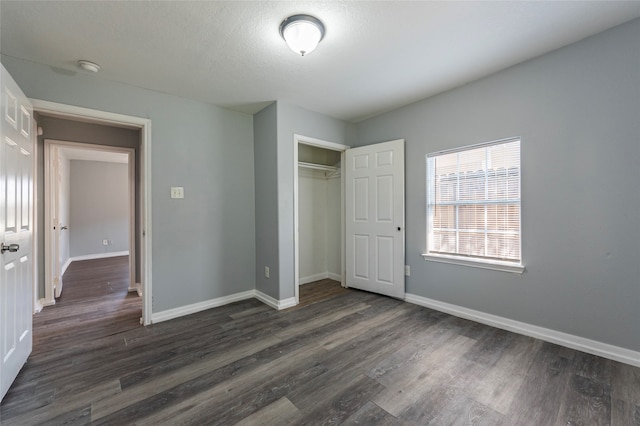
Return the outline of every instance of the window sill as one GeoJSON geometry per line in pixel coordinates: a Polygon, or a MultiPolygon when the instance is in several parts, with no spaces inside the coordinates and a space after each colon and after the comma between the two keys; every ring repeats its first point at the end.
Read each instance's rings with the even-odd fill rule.
{"type": "Polygon", "coordinates": [[[430,261],[452,264],[485,269],[522,274],[525,272],[525,266],[506,262],[492,261],[486,261],[471,259],[464,259],[459,257],[442,255],[426,254],[422,254],[422,256],[425,260],[430,261]]]}

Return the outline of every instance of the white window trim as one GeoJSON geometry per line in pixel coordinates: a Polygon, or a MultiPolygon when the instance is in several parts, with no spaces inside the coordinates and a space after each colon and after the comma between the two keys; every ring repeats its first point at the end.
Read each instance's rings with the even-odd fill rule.
{"type": "MultiPolygon", "coordinates": [[[[522,241],[522,194],[520,200],[520,221],[521,225],[520,234],[520,262],[508,261],[502,261],[497,259],[473,257],[467,257],[463,255],[436,253],[422,253],[423,260],[436,262],[491,270],[521,274],[525,273],[525,267],[522,262],[523,258],[522,241]]],[[[425,157],[426,160],[425,165],[426,166],[430,157],[469,150],[518,140],[522,144],[522,136],[516,136],[503,139],[476,144],[447,150],[443,150],[427,154],[425,157]]],[[[428,229],[430,228],[428,214],[426,220],[428,229]]],[[[520,176],[522,179],[522,165],[520,165],[520,176]]]]}
{"type": "Polygon", "coordinates": [[[486,269],[521,274],[523,274],[525,270],[525,266],[522,264],[511,262],[505,262],[497,260],[488,260],[477,258],[466,258],[459,256],[430,253],[424,253],[422,256],[424,260],[443,263],[486,269]]]}

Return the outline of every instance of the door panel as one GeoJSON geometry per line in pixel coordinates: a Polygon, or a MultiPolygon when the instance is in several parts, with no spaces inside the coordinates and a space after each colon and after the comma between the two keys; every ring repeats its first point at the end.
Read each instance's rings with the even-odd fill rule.
{"type": "Polygon", "coordinates": [[[346,264],[347,286],[401,298],[404,297],[404,140],[393,141],[346,150],[345,172],[346,180],[346,264]]]}
{"type": "Polygon", "coordinates": [[[19,164],[20,168],[20,181],[19,185],[21,190],[20,199],[21,199],[20,224],[21,231],[26,232],[30,232],[31,226],[31,221],[32,201],[30,195],[33,190],[32,185],[32,175],[33,161],[29,152],[21,148],[20,155],[20,160],[19,164]]]}
{"type": "Polygon", "coordinates": [[[2,109],[0,128],[0,242],[5,246],[13,246],[13,250],[5,250],[0,256],[0,399],[4,396],[25,362],[32,348],[33,274],[32,240],[33,210],[33,162],[34,144],[32,132],[32,109],[27,99],[3,67],[0,78],[3,96],[1,101],[2,109]]]}
{"type": "Polygon", "coordinates": [[[384,222],[393,222],[393,176],[385,175],[387,176],[380,176],[376,177],[377,201],[376,211],[377,215],[377,220],[379,223],[384,222]]]}
{"type": "Polygon", "coordinates": [[[355,178],[353,188],[353,198],[354,212],[353,221],[368,221],[368,178],[355,178]]]}
{"type": "Polygon", "coordinates": [[[353,275],[357,278],[368,280],[369,276],[369,255],[368,251],[369,247],[369,235],[354,235],[354,246],[355,250],[354,257],[354,268],[353,275]]]}
{"type": "Polygon", "coordinates": [[[376,249],[377,257],[377,277],[378,282],[384,283],[392,285],[393,283],[393,271],[394,249],[394,238],[392,237],[377,236],[377,245],[376,249]]]}

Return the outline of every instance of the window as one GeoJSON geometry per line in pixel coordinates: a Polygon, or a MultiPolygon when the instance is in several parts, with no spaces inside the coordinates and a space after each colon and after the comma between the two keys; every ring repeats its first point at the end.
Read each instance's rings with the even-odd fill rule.
{"type": "Polygon", "coordinates": [[[487,267],[522,273],[521,258],[521,205],[520,138],[514,138],[452,150],[427,154],[427,250],[425,259],[487,267]]]}

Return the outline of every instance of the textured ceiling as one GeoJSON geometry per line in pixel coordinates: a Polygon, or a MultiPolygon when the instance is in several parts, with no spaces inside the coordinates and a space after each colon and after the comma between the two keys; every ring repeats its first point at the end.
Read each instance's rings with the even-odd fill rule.
{"type": "Polygon", "coordinates": [[[609,1],[411,2],[319,1],[307,2],[119,1],[0,1],[1,53],[6,55],[80,73],[75,61],[85,59],[99,63],[102,69],[96,77],[203,101],[252,114],[274,100],[282,100],[341,119],[355,122],[461,85],[607,29],[640,16],[640,1],[609,1]],[[290,51],[279,35],[278,26],[283,19],[297,13],[312,14],[324,22],[327,34],[316,50],[302,58],[290,51]]]}

